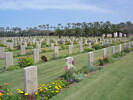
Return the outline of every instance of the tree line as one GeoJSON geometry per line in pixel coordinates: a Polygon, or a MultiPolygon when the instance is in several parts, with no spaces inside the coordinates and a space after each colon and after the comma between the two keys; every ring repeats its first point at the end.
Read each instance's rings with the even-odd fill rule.
{"type": "Polygon", "coordinates": [[[129,21],[127,22],[121,22],[117,24],[114,24],[109,21],[104,22],[100,21],[102,22],[97,22],[89,23],[85,22],[79,23],[80,22],[76,23],[68,23],[65,25],[59,24],[56,26],[50,26],[49,24],[43,25],[39,25],[36,27],[27,27],[26,29],[22,29],[18,27],[15,27],[11,29],[13,30],[11,31],[6,31],[8,28],[8,30],[12,28],[6,27],[4,31],[0,31],[0,35],[1,37],[14,36],[12,37],[19,36],[52,36],[52,35],[61,37],[62,36],[78,36],[76,37],[83,36],[102,36],[104,33],[106,37],[107,34],[112,34],[112,36],[114,32],[121,32],[127,34],[132,34],[133,32],[133,23],[129,21]]]}

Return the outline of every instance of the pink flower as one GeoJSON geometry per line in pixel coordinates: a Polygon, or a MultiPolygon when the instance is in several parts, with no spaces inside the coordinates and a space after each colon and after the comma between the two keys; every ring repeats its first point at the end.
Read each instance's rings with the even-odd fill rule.
{"type": "Polygon", "coordinates": [[[73,66],[74,64],[74,59],[72,62],[73,66]]]}
{"type": "Polygon", "coordinates": [[[68,71],[68,66],[65,66],[64,69],[67,73],[68,71]]]}
{"type": "Polygon", "coordinates": [[[0,93],[3,93],[5,91],[1,90],[0,89],[0,93]]]}

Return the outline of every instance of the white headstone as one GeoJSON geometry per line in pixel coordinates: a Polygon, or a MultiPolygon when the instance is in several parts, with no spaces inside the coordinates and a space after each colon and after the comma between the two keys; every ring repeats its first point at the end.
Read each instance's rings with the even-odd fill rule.
{"type": "Polygon", "coordinates": [[[35,64],[39,62],[39,50],[38,49],[34,49],[33,53],[33,57],[34,63],[35,64]]]}
{"type": "Polygon", "coordinates": [[[119,48],[119,52],[123,51],[122,50],[122,45],[120,43],[119,48]]]}
{"type": "Polygon", "coordinates": [[[54,43],[51,43],[51,49],[54,49],[54,43]]]}
{"type": "Polygon", "coordinates": [[[31,95],[35,92],[37,91],[38,85],[37,72],[37,67],[35,66],[32,66],[24,68],[24,86],[25,92],[31,95]]]}
{"type": "Polygon", "coordinates": [[[114,34],[114,37],[118,37],[118,33],[116,31],[114,34]]]}
{"type": "Polygon", "coordinates": [[[11,50],[12,48],[13,50],[14,45],[12,41],[9,46],[11,50]]]}
{"type": "Polygon", "coordinates": [[[80,52],[83,52],[83,47],[82,43],[78,44],[80,45],[80,52]]]}
{"type": "Polygon", "coordinates": [[[85,39],[85,45],[89,44],[87,43],[87,39],[85,39]]]}
{"type": "Polygon", "coordinates": [[[6,68],[9,66],[13,65],[13,53],[11,52],[6,52],[5,57],[5,62],[6,68]]]}
{"type": "Polygon", "coordinates": [[[25,54],[25,46],[23,45],[20,46],[21,51],[21,55],[25,54]]]}
{"type": "Polygon", "coordinates": [[[122,37],[122,33],[119,33],[119,37],[122,37]]]}
{"type": "Polygon", "coordinates": [[[48,39],[47,38],[46,44],[49,45],[50,44],[50,40],[48,39]]]}
{"type": "Polygon", "coordinates": [[[89,48],[92,48],[91,42],[89,42],[89,48]]]}
{"type": "Polygon", "coordinates": [[[88,52],[88,61],[89,65],[93,65],[94,60],[93,56],[94,56],[93,52],[88,52]]]}
{"type": "Polygon", "coordinates": [[[103,58],[106,58],[107,56],[107,48],[103,48],[103,58]]]}
{"type": "Polygon", "coordinates": [[[73,57],[67,57],[65,60],[69,70],[71,68],[73,67],[72,61],[73,63],[74,58],[73,60],[73,57]]]}
{"type": "Polygon", "coordinates": [[[41,42],[40,44],[37,40],[36,44],[36,48],[40,51],[38,52],[41,52],[41,42]]]}
{"type": "Polygon", "coordinates": [[[59,50],[58,46],[55,46],[54,51],[54,56],[55,58],[59,56],[59,50]]]}
{"type": "Polygon", "coordinates": [[[72,41],[71,40],[70,45],[72,45],[72,48],[74,46],[72,41]]]}
{"type": "Polygon", "coordinates": [[[131,43],[133,47],[133,40],[131,43]]]}
{"type": "Polygon", "coordinates": [[[124,34],[124,38],[125,37],[128,35],[124,34]]]}
{"type": "Polygon", "coordinates": [[[5,56],[5,47],[0,47],[0,58],[2,58],[2,60],[5,56]]]}
{"type": "Polygon", "coordinates": [[[71,55],[72,53],[72,45],[68,45],[68,55],[71,55]]]}
{"type": "Polygon", "coordinates": [[[115,54],[115,46],[112,46],[112,54],[115,54]]]}
{"type": "Polygon", "coordinates": [[[24,45],[26,48],[27,46],[27,42],[25,40],[24,45]]]}
{"type": "Polygon", "coordinates": [[[128,42],[128,48],[131,48],[131,44],[132,43],[128,42]]]}

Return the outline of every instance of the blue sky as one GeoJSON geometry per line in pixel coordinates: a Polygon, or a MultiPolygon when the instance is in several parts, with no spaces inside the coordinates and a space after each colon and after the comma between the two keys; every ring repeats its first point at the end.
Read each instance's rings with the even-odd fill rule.
{"type": "Polygon", "coordinates": [[[24,28],[27,27],[32,27],[37,26],[43,24],[48,24],[55,25],[59,23],[64,24],[68,23],[69,22],[86,22],[105,21],[111,21],[112,23],[116,23],[128,21],[132,21],[133,23],[133,15],[132,11],[133,9],[133,0],[0,0],[0,26],[4,26],[5,27],[7,26],[14,27],[16,26],[24,28]]]}

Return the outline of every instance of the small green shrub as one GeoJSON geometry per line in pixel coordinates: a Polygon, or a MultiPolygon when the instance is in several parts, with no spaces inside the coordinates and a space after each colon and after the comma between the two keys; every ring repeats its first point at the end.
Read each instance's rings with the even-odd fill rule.
{"type": "Polygon", "coordinates": [[[115,53],[113,56],[114,58],[118,58],[124,55],[124,53],[122,52],[117,52],[119,53],[115,53]]]}
{"type": "Polygon", "coordinates": [[[15,51],[16,49],[17,48],[10,49],[12,48],[7,47],[6,50],[7,51],[15,51]]]}
{"type": "Polygon", "coordinates": [[[32,44],[31,43],[27,43],[27,46],[32,46],[32,44]]]}
{"type": "Polygon", "coordinates": [[[40,44],[42,45],[46,45],[46,42],[44,41],[40,44]]]}
{"type": "Polygon", "coordinates": [[[90,65],[89,64],[88,69],[91,73],[92,72],[96,71],[96,68],[94,66],[90,65]]]}
{"type": "Polygon", "coordinates": [[[123,52],[128,53],[130,52],[130,49],[128,47],[124,47],[124,48],[123,52]]]}
{"type": "Polygon", "coordinates": [[[78,82],[84,79],[84,74],[79,72],[73,74],[74,80],[74,81],[78,82]]]}
{"type": "Polygon", "coordinates": [[[103,47],[99,44],[95,44],[91,47],[94,48],[96,50],[101,49],[103,47]]]}
{"type": "Polygon", "coordinates": [[[69,69],[64,75],[64,79],[70,82],[72,82],[74,80],[73,73],[75,72],[73,68],[69,69]]]}
{"type": "Polygon", "coordinates": [[[41,43],[41,47],[43,48],[48,47],[47,43],[44,41],[41,43]]]}
{"type": "Polygon", "coordinates": [[[104,65],[104,62],[103,58],[99,58],[98,61],[99,61],[99,65],[102,66],[104,65]]]}
{"type": "Polygon", "coordinates": [[[70,45],[70,43],[71,42],[67,41],[66,40],[65,45],[70,45]]]}
{"type": "Polygon", "coordinates": [[[115,44],[115,43],[111,43],[110,46],[116,45],[115,44]]]}
{"type": "Polygon", "coordinates": [[[110,61],[111,60],[107,57],[105,58],[101,57],[97,60],[99,61],[99,65],[102,66],[105,64],[109,63],[110,61]]]}
{"type": "Polygon", "coordinates": [[[5,42],[12,42],[12,40],[8,40],[5,42]]]}
{"type": "Polygon", "coordinates": [[[19,66],[11,65],[13,66],[10,66],[5,70],[10,71],[21,68],[19,66]]]}
{"type": "Polygon", "coordinates": [[[36,44],[33,44],[33,48],[36,48],[36,44]]]}
{"type": "Polygon", "coordinates": [[[82,68],[81,72],[86,73],[96,71],[96,68],[94,66],[90,65],[88,66],[83,67],[83,70],[82,68]]]}
{"type": "Polygon", "coordinates": [[[18,62],[18,64],[21,68],[26,67],[32,65],[33,65],[33,59],[29,57],[19,57],[18,60],[17,64],[18,62]]]}
{"type": "Polygon", "coordinates": [[[125,41],[120,41],[121,44],[125,43],[123,42],[125,41]]]}
{"type": "Polygon", "coordinates": [[[87,44],[83,44],[85,47],[89,45],[87,44]]]}
{"type": "Polygon", "coordinates": [[[0,43],[0,47],[5,47],[5,45],[0,43]]]}
{"type": "Polygon", "coordinates": [[[33,49],[33,46],[27,46],[26,49],[33,49]]]}
{"type": "Polygon", "coordinates": [[[133,51],[133,47],[129,49],[131,50],[129,51],[133,51]]]}
{"type": "Polygon", "coordinates": [[[7,50],[8,51],[12,51],[12,49],[8,47],[7,50]]]}
{"type": "Polygon", "coordinates": [[[42,53],[46,53],[47,52],[46,48],[43,48],[41,51],[42,53]]]}
{"type": "Polygon", "coordinates": [[[91,48],[84,48],[84,52],[89,52],[94,50],[91,48]]]}
{"type": "Polygon", "coordinates": [[[18,50],[20,50],[20,45],[17,45],[16,48],[18,50]]]}
{"type": "Polygon", "coordinates": [[[26,55],[27,56],[28,55],[32,55],[34,53],[32,52],[26,52],[25,56],[26,55]]]}
{"type": "Polygon", "coordinates": [[[84,66],[81,70],[81,72],[86,73],[86,75],[89,71],[89,70],[88,66],[84,66]]]}
{"type": "Polygon", "coordinates": [[[4,72],[5,71],[5,67],[1,67],[0,69],[0,73],[4,72]]]}
{"type": "Polygon", "coordinates": [[[109,63],[110,61],[108,57],[107,57],[103,59],[105,64],[109,63]]]}
{"type": "Polygon", "coordinates": [[[50,40],[50,43],[54,43],[54,40],[50,40]]]}
{"type": "Polygon", "coordinates": [[[46,45],[41,45],[41,48],[45,48],[49,46],[46,45]]]}
{"type": "Polygon", "coordinates": [[[62,44],[60,45],[61,47],[61,49],[67,49],[68,47],[66,45],[62,44]]]}
{"type": "Polygon", "coordinates": [[[77,44],[77,41],[74,41],[73,44],[77,44]]]}
{"type": "Polygon", "coordinates": [[[58,44],[54,43],[54,46],[58,46],[58,44]]]}

